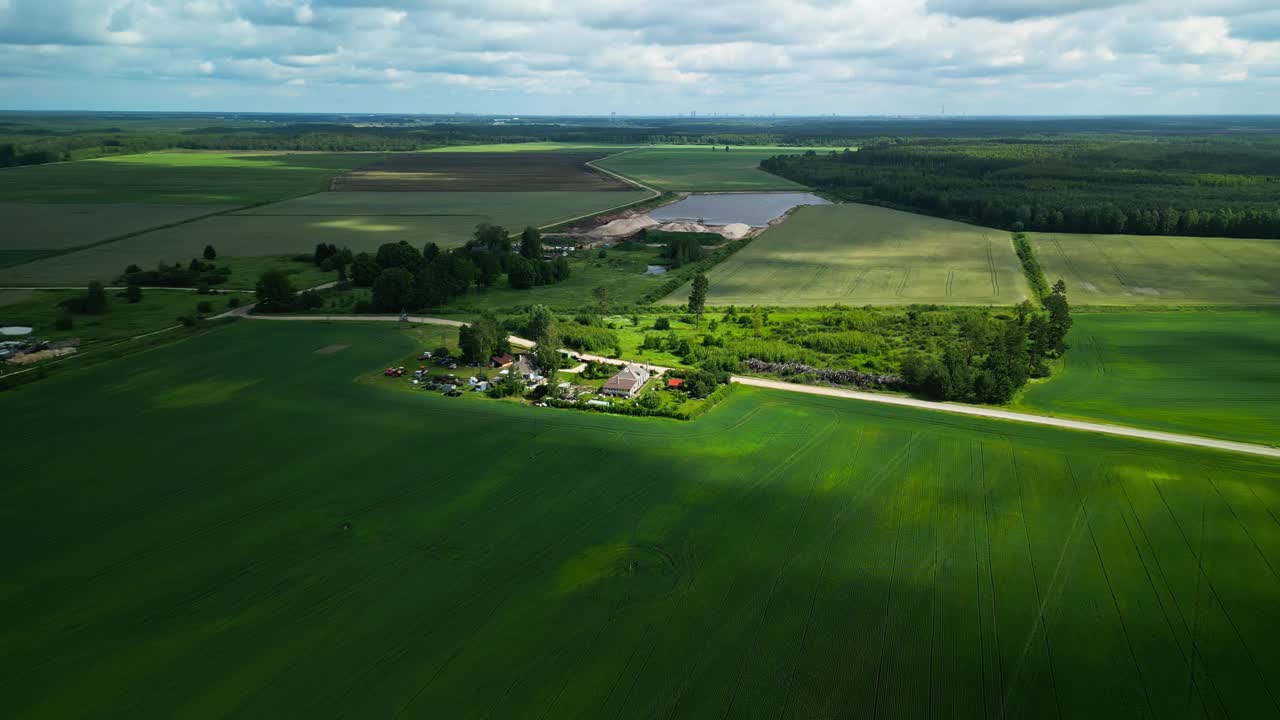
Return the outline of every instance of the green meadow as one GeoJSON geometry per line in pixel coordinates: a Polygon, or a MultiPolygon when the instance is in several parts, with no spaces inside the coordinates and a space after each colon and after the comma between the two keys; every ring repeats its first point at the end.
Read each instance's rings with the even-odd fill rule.
{"type": "Polygon", "coordinates": [[[241,322],[182,342],[49,378],[0,396],[7,479],[0,491],[0,647],[0,714],[14,718],[298,716],[563,717],[1266,717],[1280,712],[1280,629],[1273,615],[1280,596],[1280,466],[1269,460],[746,388],[696,422],[623,418],[413,392],[378,370],[422,344],[416,334],[370,324],[241,322]]]}
{"type": "Polygon", "coordinates": [[[597,166],[641,182],[657,189],[669,191],[741,191],[796,190],[806,187],[758,169],[761,160],[781,154],[804,152],[804,148],[758,146],[734,146],[726,153],[723,146],[680,145],[676,146],[650,146],[595,162],[597,166]]]}
{"type": "Polygon", "coordinates": [[[1118,312],[1076,315],[1068,341],[1072,347],[1050,380],[1029,386],[1018,402],[1021,410],[1099,420],[1124,424],[1280,446],[1280,314],[1265,312],[1118,312]]]}
{"type": "MultiPolygon", "coordinates": [[[[710,272],[709,305],[768,305],[796,307],[841,304],[904,305],[930,303],[960,305],[1014,305],[1028,296],[1027,285],[1007,232],[867,205],[842,204],[799,208],[783,223],[771,228],[710,272]]],[[[673,292],[664,302],[678,304],[687,301],[688,286],[673,292]]]]}
{"type": "Polygon", "coordinates": [[[1064,278],[1077,304],[1129,306],[1134,305],[1280,305],[1280,240],[1157,236],[1052,234],[1031,234],[1037,256],[1050,280],[1064,278]]]}

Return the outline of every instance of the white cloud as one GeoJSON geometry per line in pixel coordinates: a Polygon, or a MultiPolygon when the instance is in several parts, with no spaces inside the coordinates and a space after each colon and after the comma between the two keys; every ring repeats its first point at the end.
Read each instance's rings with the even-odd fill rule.
{"type": "MultiPolygon", "coordinates": [[[[1162,111],[1275,112],[1274,79],[1280,76],[1280,16],[1271,0],[698,0],[649,0],[188,0],[0,0],[0,77],[40,77],[40,107],[79,107],[87,87],[111,87],[149,107],[161,107],[172,98],[163,82],[180,80],[191,98],[209,99],[181,109],[258,109],[288,87],[292,109],[388,111],[421,112],[666,113],[715,110],[698,104],[731,103],[737,112],[820,113],[904,113],[933,111],[941,102],[958,111],[976,113],[1151,112],[1148,101],[1133,98],[1144,91],[1165,99],[1162,111]],[[1219,105],[1191,101],[1201,89],[1219,105]]],[[[9,92],[4,103],[24,103],[23,93],[9,92]]]]}

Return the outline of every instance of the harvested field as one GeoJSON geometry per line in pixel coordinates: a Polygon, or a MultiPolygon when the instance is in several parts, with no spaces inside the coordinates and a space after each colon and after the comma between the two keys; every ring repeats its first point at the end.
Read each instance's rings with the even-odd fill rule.
{"type": "Polygon", "coordinates": [[[0,544],[10,555],[0,607],[4,717],[84,717],[114,709],[129,717],[720,718],[1270,718],[1280,690],[1278,462],[1066,431],[744,388],[696,423],[607,416],[413,392],[378,369],[423,347],[418,335],[360,323],[240,323],[171,346],[67,374],[0,397],[9,445],[0,544]],[[149,462],[120,462],[120,447],[147,437],[149,462]],[[189,462],[195,440],[224,452],[215,462],[189,462]],[[351,349],[322,357],[313,350],[337,342],[351,349]]]}
{"type": "Polygon", "coordinates": [[[363,168],[333,178],[331,189],[337,191],[419,192],[426,191],[473,192],[524,192],[534,188],[540,191],[627,191],[635,189],[626,183],[588,168],[585,162],[604,156],[605,152],[541,152],[434,152],[392,154],[363,168]]]}
{"type": "Polygon", "coordinates": [[[1084,305],[1147,305],[1280,304],[1280,240],[1155,236],[1056,234],[1031,233],[1037,256],[1050,283],[1061,277],[1066,281],[1073,303],[1084,305]]]}
{"type": "MultiPolygon", "coordinates": [[[[713,305],[748,305],[811,306],[837,304],[862,305],[949,304],[1012,305],[1028,297],[1025,279],[1006,232],[866,205],[844,204],[798,208],[788,220],[771,228],[709,273],[710,287],[707,302],[713,305]]],[[[673,305],[687,301],[689,291],[686,285],[662,301],[673,305]]]]}

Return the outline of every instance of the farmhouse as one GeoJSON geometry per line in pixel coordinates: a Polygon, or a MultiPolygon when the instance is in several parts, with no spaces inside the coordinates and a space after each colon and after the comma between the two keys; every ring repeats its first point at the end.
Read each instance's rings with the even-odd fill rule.
{"type": "Polygon", "coordinates": [[[513,357],[507,353],[502,355],[495,355],[490,357],[490,367],[495,368],[504,368],[510,366],[513,362],[513,357]]]}
{"type": "Polygon", "coordinates": [[[605,395],[628,397],[634,397],[650,379],[650,372],[640,365],[628,364],[604,384],[600,392],[605,395]]]}

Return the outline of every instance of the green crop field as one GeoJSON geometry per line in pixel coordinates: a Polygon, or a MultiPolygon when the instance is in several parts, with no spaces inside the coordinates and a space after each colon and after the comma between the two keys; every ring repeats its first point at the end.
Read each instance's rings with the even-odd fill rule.
{"type": "Polygon", "coordinates": [[[0,203],[0,218],[4,218],[5,232],[0,239],[0,251],[46,251],[77,247],[103,240],[229,209],[234,206],[128,203],[106,204],[62,204],[0,203]]]}
{"type": "Polygon", "coordinates": [[[86,345],[96,342],[124,339],[174,326],[181,315],[196,315],[198,303],[206,301],[213,305],[212,315],[226,311],[230,297],[237,297],[246,303],[253,302],[253,296],[246,293],[210,295],[201,295],[185,290],[145,290],[139,303],[128,303],[119,291],[108,291],[108,311],[100,315],[72,314],[73,326],[65,330],[57,329],[55,322],[65,312],[59,303],[65,300],[82,295],[84,291],[8,291],[0,292],[0,325],[23,325],[32,327],[34,336],[48,340],[78,338],[86,345]]]}
{"type": "Polygon", "coordinates": [[[160,152],[0,170],[0,202],[45,203],[117,203],[246,205],[277,200],[326,189],[329,178],[344,171],[363,166],[380,159],[383,155],[355,153],[241,153],[160,152]]]}
{"type": "MultiPolygon", "coordinates": [[[[711,270],[708,303],[712,305],[765,305],[792,306],[937,303],[942,304],[1014,304],[1027,297],[1026,282],[1007,233],[868,205],[846,204],[799,208],[787,221],[766,231],[746,248],[711,270]]],[[[663,301],[675,304],[687,302],[688,286],[676,291],[663,301]]]]}
{"type": "Polygon", "coordinates": [[[493,222],[517,232],[526,225],[544,225],[603,210],[647,197],[644,191],[564,192],[511,193],[393,192],[325,192],[232,214],[225,214],[62,255],[0,269],[0,285],[77,284],[95,279],[111,280],[132,262],[146,268],[158,262],[186,261],[200,254],[206,244],[213,244],[220,256],[246,257],[311,252],[320,241],[368,252],[387,242],[407,241],[418,248],[432,241],[443,247],[457,247],[469,239],[478,222],[493,222]]]}
{"type": "Polygon", "coordinates": [[[1037,255],[1050,281],[1060,277],[1066,281],[1076,304],[1127,305],[1280,304],[1280,241],[1218,238],[1108,235],[1031,234],[1037,255]]]}
{"type": "Polygon", "coordinates": [[[780,154],[803,152],[805,148],[753,146],[734,146],[728,153],[722,147],[683,145],[648,147],[595,162],[597,166],[639,181],[649,186],[668,191],[746,191],[803,189],[804,186],[760,170],[758,166],[761,160],[780,154]]]}
{"type": "Polygon", "coordinates": [[[1068,340],[1071,346],[1061,367],[1050,380],[1030,386],[1018,403],[1028,411],[1093,419],[1173,431],[1275,445],[1280,445],[1280,314],[1263,312],[1179,313],[1132,312],[1126,313],[1077,314],[1068,340]]]}
{"type": "Polygon", "coordinates": [[[0,547],[6,571],[0,590],[0,713],[7,717],[429,716],[434,717],[1268,717],[1280,712],[1280,575],[1280,466],[1274,461],[747,388],[696,423],[614,417],[412,392],[377,369],[420,344],[386,325],[243,322],[177,344],[75,371],[0,396],[7,423],[0,547]]]}

